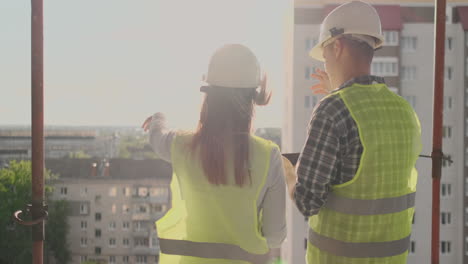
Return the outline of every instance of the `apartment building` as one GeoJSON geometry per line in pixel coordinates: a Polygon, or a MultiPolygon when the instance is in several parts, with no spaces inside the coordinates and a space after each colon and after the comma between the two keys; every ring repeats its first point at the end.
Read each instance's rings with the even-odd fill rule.
{"type": "Polygon", "coordinates": [[[68,236],[68,242],[72,255],[72,264],[77,264],[87,261],[96,261],[100,263],[119,264],[127,263],[140,264],[158,263],[159,255],[159,245],[154,222],[163,216],[170,206],[170,188],[171,168],[169,164],[160,160],[141,160],[119,159],[103,160],[81,159],[50,159],[46,161],[46,168],[61,176],[53,182],[54,190],[52,199],[65,199],[70,203],[71,213],[69,217],[70,232],[68,236]]]}

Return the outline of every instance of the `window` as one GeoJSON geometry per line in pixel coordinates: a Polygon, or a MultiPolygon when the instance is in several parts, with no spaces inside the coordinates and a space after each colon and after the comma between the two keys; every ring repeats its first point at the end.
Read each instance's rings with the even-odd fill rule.
{"type": "Polygon", "coordinates": [[[465,255],[468,256],[468,237],[466,237],[465,240],[465,255]]]}
{"type": "Polygon", "coordinates": [[[101,217],[101,213],[95,213],[95,221],[101,221],[102,215],[101,217]]]}
{"type": "Polygon", "coordinates": [[[156,204],[154,205],[153,206],[153,211],[158,213],[163,211],[165,210],[165,206],[164,205],[156,204]]]}
{"type": "Polygon", "coordinates": [[[445,80],[452,80],[453,78],[453,71],[452,67],[448,66],[449,67],[445,67],[445,80]]]}
{"type": "Polygon", "coordinates": [[[305,108],[309,108],[310,106],[310,96],[305,96],[305,100],[304,105],[305,108]]]}
{"type": "Polygon", "coordinates": [[[451,155],[448,155],[447,154],[447,159],[445,159],[443,159],[442,164],[443,167],[450,167],[451,165],[451,163],[447,160],[448,159],[452,160],[451,159],[451,155]]]}
{"type": "Polygon", "coordinates": [[[130,222],[123,222],[123,230],[128,230],[130,226],[130,222]]]}
{"type": "Polygon", "coordinates": [[[80,189],[80,195],[82,196],[86,196],[88,192],[87,187],[84,187],[80,189]]]}
{"type": "Polygon", "coordinates": [[[384,38],[385,42],[384,45],[387,46],[398,46],[399,40],[399,36],[398,31],[383,31],[384,38]]]}
{"type": "Polygon", "coordinates": [[[410,246],[409,252],[410,254],[414,254],[416,249],[415,245],[415,241],[411,241],[410,246]]]}
{"type": "Polygon", "coordinates": [[[412,95],[408,95],[404,96],[404,97],[413,108],[416,108],[416,96],[412,95]]]}
{"type": "Polygon", "coordinates": [[[112,214],[116,214],[116,206],[114,203],[111,208],[111,212],[112,214]]]}
{"type": "Polygon", "coordinates": [[[466,148],[465,151],[465,166],[468,167],[468,148],[466,148]]]}
{"type": "Polygon", "coordinates": [[[111,197],[115,197],[117,195],[117,191],[116,187],[111,187],[109,190],[109,196],[111,197]]]}
{"type": "Polygon", "coordinates": [[[143,205],[140,205],[139,208],[138,212],[141,213],[147,213],[147,207],[143,205]]]}
{"type": "Polygon", "coordinates": [[[401,38],[401,48],[403,52],[412,52],[416,51],[417,47],[417,37],[412,37],[406,36],[401,38]]]}
{"type": "Polygon", "coordinates": [[[465,106],[468,107],[468,88],[466,88],[465,91],[465,106]]]}
{"type": "Polygon", "coordinates": [[[101,253],[101,247],[95,247],[95,253],[96,255],[100,255],[101,253]]]}
{"type": "Polygon", "coordinates": [[[317,46],[318,40],[318,38],[313,38],[312,41],[312,46],[313,48],[316,44],[317,46]]]}
{"type": "Polygon", "coordinates": [[[468,138],[468,118],[466,118],[465,121],[465,136],[467,136],[468,138]]]}
{"type": "Polygon", "coordinates": [[[109,230],[115,230],[116,226],[116,222],[115,221],[111,221],[109,224],[109,230]]]}
{"type": "Polygon", "coordinates": [[[86,262],[87,260],[87,256],[80,256],[80,262],[86,262]]]}
{"type": "Polygon", "coordinates": [[[128,205],[123,205],[122,208],[122,210],[124,214],[128,214],[130,211],[130,209],[128,205]]]}
{"type": "Polygon", "coordinates": [[[311,77],[312,76],[310,76],[312,72],[311,73],[311,68],[308,66],[306,66],[305,69],[305,79],[309,80],[311,77]]]}
{"type": "Polygon", "coordinates": [[[82,230],[86,230],[87,228],[87,221],[81,221],[81,228],[82,230]]]}
{"type": "Polygon", "coordinates": [[[129,263],[129,256],[123,256],[122,259],[124,263],[129,263]]]}
{"type": "Polygon", "coordinates": [[[452,136],[452,127],[450,126],[443,126],[443,138],[451,138],[452,136]]]}
{"type": "Polygon", "coordinates": [[[135,263],[140,264],[146,264],[147,262],[147,256],[136,256],[137,262],[135,263]]]}
{"type": "MultiPolygon", "coordinates": [[[[468,196],[468,178],[465,178],[465,196],[468,196]]],[[[467,216],[468,217],[468,213],[467,216]]],[[[468,220],[468,218],[466,219],[468,220]]]]}
{"type": "Polygon", "coordinates": [[[311,96],[312,102],[311,107],[314,108],[316,107],[314,106],[316,106],[318,101],[317,97],[313,96],[311,96]]]}
{"type": "Polygon", "coordinates": [[[371,67],[371,71],[373,75],[384,76],[398,76],[398,62],[397,58],[391,57],[376,57],[372,63],[371,67]]]}
{"type": "Polygon", "coordinates": [[[116,262],[116,257],[114,256],[110,256],[109,259],[109,264],[115,264],[116,262]]]}
{"type": "Polygon", "coordinates": [[[150,195],[151,197],[166,196],[168,195],[168,189],[163,187],[158,187],[156,188],[151,188],[150,191],[150,195]]]}
{"type": "Polygon", "coordinates": [[[134,241],[134,246],[142,246],[147,247],[149,244],[149,239],[147,238],[135,238],[134,241]]]}
{"type": "Polygon", "coordinates": [[[402,66],[401,69],[401,80],[408,81],[416,80],[417,78],[417,68],[414,66],[402,66]]]}
{"type": "Polygon", "coordinates": [[[451,223],[451,213],[449,212],[441,212],[441,224],[444,225],[450,225],[451,223]]]}
{"type": "Polygon", "coordinates": [[[83,238],[82,236],[81,240],[80,245],[82,247],[87,247],[87,238],[83,238]]]}
{"type": "Polygon", "coordinates": [[[444,109],[445,111],[450,110],[453,108],[453,98],[450,96],[444,96],[444,109]]]}
{"type": "Polygon", "coordinates": [[[100,236],[101,238],[101,229],[95,229],[95,237],[99,238],[100,236]]]}
{"type": "Polygon", "coordinates": [[[61,187],[60,190],[60,194],[63,195],[67,195],[67,187],[61,187]]]}
{"type": "Polygon", "coordinates": [[[116,247],[116,239],[114,238],[110,238],[109,241],[109,247],[116,247]]]}
{"type": "Polygon", "coordinates": [[[443,254],[447,254],[451,253],[451,241],[441,241],[441,253],[443,254]]]}
{"type": "Polygon", "coordinates": [[[452,37],[447,37],[445,41],[445,46],[446,50],[451,51],[453,50],[453,41],[452,37]]]}
{"type": "Polygon", "coordinates": [[[121,190],[123,191],[123,195],[127,197],[129,197],[131,194],[131,188],[129,187],[125,187],[121,190]]]}
{"type": "Polygon", "coordinates": [[[465,226],[468,226],[468,207],[466,208],[465,209],[465,226]]]}
{"type": "Polygon", "coordinates": [[[96,203],[100,203],[102,196],[100,195],[96,195],[95,197],[95,201],[96,203]]]}
{"type": "Polygon", "coordinates": [[[129,244],[129,239],[128,238],[124,238],[122,242],[124,247],[129,247],[130,243],[129,244]]]}
{"type": "Polygon", "coordinates": [[[441,193],[442,197],[450,197],[451,195],[451,184],[449,183],[445,183],[441,184],[441,193]]]}
{"type": "Polygon", "coordinates": [[[80,205],[80,214],[88,214],[88,205],[83,203],[81,204],[80,205]]]}
{"type": "Polygon", "coordinates": [[[311,49],[317,44],[318,40],[317,38],[306,38],[305,41],[305,50],[307,53],[310,52],[311,49]]]}

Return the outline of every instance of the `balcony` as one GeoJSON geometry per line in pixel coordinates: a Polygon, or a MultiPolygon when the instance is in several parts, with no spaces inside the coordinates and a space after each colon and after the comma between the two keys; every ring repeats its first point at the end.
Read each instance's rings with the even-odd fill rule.
{"type": "Polygon", "coordinates": [[[154,212],[152,213],[133,213],[132,218],[132,220],[137,221],[155,221],[161,218],[166,213],[162,212],[154,212]]]}
{"type": "Polygon", "coordinates": [[[149,230],[150,229],[144,228],[141,228],[137,229],[133,229],[132,234],[132,236],[137,237],[148,237],[150,233],[149,230]]]}
{"type": "Polygon", "coordinates": [[[137,246],[132,249],[132,254],[137,255],[157,255],[159,252],[159,248],[151,248],[147,246],[137,246]]]}
{"type": "Polygon", "coordinates": [[[136,203],[147,203],[156,204],[167,203],[169,202],[169,198],[168,195],[164,195],[166,196],[132,196],[132,201],[136,203]]]}

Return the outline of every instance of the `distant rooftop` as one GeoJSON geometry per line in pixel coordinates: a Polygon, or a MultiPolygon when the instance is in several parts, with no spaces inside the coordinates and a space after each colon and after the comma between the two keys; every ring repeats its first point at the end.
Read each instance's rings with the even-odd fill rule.
{"type": "Polygon", "coordinates": [[[147,178],[162,179],[160,178],[170,179],[172,172],[171,164],[161,160],[148,160],[118,159],[103,160],[95,159],[72,159],[64,158],[62,159],[48,159],[45,161],[47,169],[53,173],[58,174],[60,179],[67,178],[82,179],[137,179],[147,178]]]}

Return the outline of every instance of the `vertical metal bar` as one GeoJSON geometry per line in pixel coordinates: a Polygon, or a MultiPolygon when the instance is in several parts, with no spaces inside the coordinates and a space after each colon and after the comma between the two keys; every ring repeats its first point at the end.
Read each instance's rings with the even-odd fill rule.
{"type": "MultiPolygon", "coordinates": [[[[32,218],[37,220],[41,215],[41,210],[44,203],[44,124],[44,118],[43,70],[43,0],[31,0],[31,83],[32,139],[32,218]]],[[[32,227],[33,253],[33,264],[42,264],[43,262],[44,221],[32,227]]]]}
{"type": "Polygon", "coordinates": [[[432,176],[433,180],[432,191],[432,246],[431,248],[432,264],[439,264],[440,234],[440,184],[442,164],[442,158],[443,154],[442,149],[442,137],[443,115],[444,78],[445,68],[444,64],[445,60],[445,40],[446,18],[446,0],[436,0],[435,19],[435,50],[434,73],[434,98],[433,121],[433,139],[432,162],[432,176]]]}

